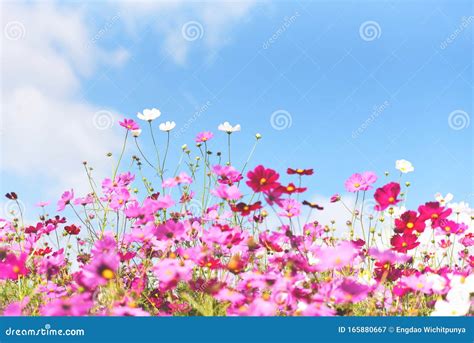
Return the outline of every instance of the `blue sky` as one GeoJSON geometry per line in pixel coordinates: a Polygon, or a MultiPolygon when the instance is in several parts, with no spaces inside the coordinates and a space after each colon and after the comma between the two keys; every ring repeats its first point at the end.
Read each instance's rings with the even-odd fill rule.
{"type": "MultiPolygon", "coordinates": [[[[176,160],[182,144],[192,145],[195,134],[203,130],[215,131],[214,150],[225,149],[225,134],[217,134],[217,125],[224,121],[241,124],[243,130],[232,137],[235,163],[244,161],[254,141],[255,132],[264,135],[250,164],[261,164],[284,171],[288,167],[312,167],[316,172],[309,185],[313,193],[326,196],[343,191],[343,182],[354,172],[372,170],[381,175],[387,170],[394,174],[395,160],[403,158],[411,161],[417,170],[408,177],[412,181],[411,204],[430,199],[437,192],[455,194],[455,200],[473,200],[473,124],[467,123],[472,115],[472,7],[469,1],[360,1],[320,2],[293,1],[289,2],[241,2],[219,4],[185,2],[171,6],[139,3],[32,4],[8,3],[3,24],[23,22],[24,38],[5,40],[11,51],[33,48],[38,59],[45,57],[44,66],[12,57],[2,64],[4,69],[32,69],[23,79],[19,73],[4,73],[2,95],[17,101],[4,105],[2,145],[1,192],[17,190],[28,204],[43,199],[55,200],[60,188],[80,179],[81,163],[90,153],[97,165],[105,159],[96,152],[102,148],[119,149],[122,132],[117,123],[107,130],[97,130],[87,122],[99,111],[110,111],[114,118],[133,117],[144,108],[157,107],[162,111],[162,120],[174,120],[179,130],[202,105],[210,104],[182,135],[172,141],[170,165],[176,160]],[[271,117],[277,110],[291,118],[291,126],[278,130],[272,126],[271,117]],[[199,38],[187,41],[182,32],[183,24],[196,21],[199,38]],[[32,130],[27,122],[31,115],[41,121],[46,112],[49,131],[32,130]],[[38,35],[34,25],[45,21],[43,15],[50,19],[52,27],[38,35]],[[58,86],[39,70],[50,67],[58,86]],[[462,129],[448,120],[452,112],[461,122],[462,129]],[[57,151],[57,146],[69,147],[69,152],[57,151]],[[376,32],[371,36],[370,25],[376,32]]],[[[141,144],[151,153],[149,136],[143,135],[141,144]]]]}

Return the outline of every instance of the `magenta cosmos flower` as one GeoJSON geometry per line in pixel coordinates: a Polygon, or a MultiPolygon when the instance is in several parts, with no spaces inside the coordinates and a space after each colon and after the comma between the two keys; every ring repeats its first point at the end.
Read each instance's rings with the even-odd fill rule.
{"type": "Polygon", "coordinates": [[[196,143],[203,143],[208,141],[214,137],[212,136],[214,136],[212,132],[204,131],[206,132],[202,132],[198,133],[198,134],[195,139],[196,143]]]}
{"type": "Polygon", "coordinates": [[[131,119],[124,119],[123,121],[119,122],[120,126],[121,126],[127,129],[128,130],[138,130],[139,128],[138,124],[133,120],[131,119]]]}
{"type": "Polygon", "coordinates": [[[376,190],[374,197],[378,204],[375,206],[375,210],[379,211],[383,211],[391,205],[394,205],[401,201],[401,200],[397,198],[400,193],[400,185],[395,182],[391,182],[376,190]]]}
{"type": "Polygon", "coordinates": [[[366,191],[372,189],[372,184],[376,182],[377,178],[376,173],[368,171],[361,174],[357,173],[353,174],[345,183],[345,187],[348,192],[366,191]]]}
{"type": "Polygon", "coordinates": [[[18,279],[18,277],[26,275],[29,272],[26,266],[27,254],[23,253],[19,257],[12,253],[9,253],[3,261],[0,262],[0,279],[10,279],[14,280],[18,279]]]}
{"type": "Polygon", "coordinates": [[[212,172],[218,176],[219,176],[218,182],[224,184],[232,185],[233,184],[238,182],[242,180],[242,176],[240,172],[233,167],[231,166],[226,166],[216,165],[212,167],[212,172]]]}
{"type": "Polygon", "coordinates": [[[280,186],[281,185],[277,182],[279,178],[279,174],[274,170],[269,168],[266,168],[262,165],[258,165],[254,170],[247,173],[248,181],[245,183],[255,192],[261,192],[270,191],[270,190],[280,186]]]}
{"type": "Polygon", "coordinates": [[[83,281],[86,286],[90,289],[94,289],[98,286],[107,284],[111,280],[115,278],[120,261],[119,256],[114,252],[109,253],[96,256],[90,264],[85,266],[83,270],[83,281]]]}

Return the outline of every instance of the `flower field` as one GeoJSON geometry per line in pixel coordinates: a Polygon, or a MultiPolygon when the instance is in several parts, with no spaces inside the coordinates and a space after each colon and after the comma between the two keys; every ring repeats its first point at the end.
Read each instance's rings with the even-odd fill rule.
{"type": "Polygon", "coordinates": [[[0,310],[5,315],[50,316],[383,316],[470,315],[474,313],[472,297],[474,291],[473,212],[465,202],[454,203],[450,194],[443,196],[439,194],[423,203],[410,207],[406,200],[411,186],[407,177],[415,170],[409,161],[397,160],[394,172],[378,175],[370,171],[356,173],[341,182],[347,193],[333,195],[327,204],[315,203],[305,184],[309,178],[318,177],[317,170],[295,165],[281,172],[254,162],[251,156],[262,138],[258,133],[245,165],[237,166],[232,161],[232,139],[242,128],[226,122],[218,126],[218,132],[200,132],[194,139],[194,147],[183,146],[178,165],[168,166],[170,133],[177,126],[172,120],[156,126],[155,121],[162,114],[156,108],[138,113],[138,120],[126,119],[120,123],[124,141],[111,175],[103,180],[95,180],[92,166],[84,162],[85,175],[90,185],[90,193],[80,195],[72,189],[65,191],[54,207],[46,202],[38,203],[39,220],[29,224],[22,213],[21,196],[13,191],[5,195],[16,206],[8,219],[0,219],[0,310]],[[331,206],[337,209],[346,221],[320,221],[318,217],[331,206]],[[141,140],[145,134],[151,137],[155,154],[145,155],[141,140]],[[216,138],[225,139],[226,144],[219,153],[212,143],[216,138]],[[164,145],[158,143],[157,128],[165,135],[164,145]]]}

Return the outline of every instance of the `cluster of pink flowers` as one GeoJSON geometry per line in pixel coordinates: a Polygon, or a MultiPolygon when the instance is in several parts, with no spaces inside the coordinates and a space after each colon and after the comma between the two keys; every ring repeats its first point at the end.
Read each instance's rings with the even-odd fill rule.
{"type": "MultiPolygon", "coordinates": [[[[189,157],[188,170],[165,175],[165,160],[153,170],[156,178],[150,182],[141,172],[145,166],[139,157],[133,156],[132,161],[140,173],[141,186],[131,172],[118,173],[121,155],[114,176],[102,180],[99,191],[88,172],[92,187],[91,192],[79,198],[72,189],[63,193],[57,204],[57,213],[69,213],[68,218],[46,212],[48,203],[39,204],[43,211],[37,223],[28,226],[20,215],[11,220],[0,219],[0,308],[4,315],[130,315],[134,316],[205,315],[266,316],[402,315],[467,315],[473,313],[471,296],[474,292],[474,236],[470,209],[459,211],[440,201],[427,202],[414,210],[404,209],[409,183],[387,181],[377,186],[378,178],[374,172],[354,173],[344,184],[348,196],[335,195],[323,204],[303,198],[308,191],[304,181],[315,174],[313,169],[288,169],[283,176],[273,169],[260,165],[246,172],[229,163],[215,163],[207,146],[214,135],[210,132],[202,132],[194,139],[202,155],[193,160],[189,149],[183,146],[183,154],[189,157]],[[319,219],[327,206],[334,207],[346,220],[323,222],[319,219]]],[[[140,128],[134,120],[127,119],[120,123],[128,132],[140,128]]],[[[225,132],[229,135],[241,129],[227,124],[225,132]]],[[[6,195],[10,201],[18,201],[18,196],[13,192],[6,195]]]]}

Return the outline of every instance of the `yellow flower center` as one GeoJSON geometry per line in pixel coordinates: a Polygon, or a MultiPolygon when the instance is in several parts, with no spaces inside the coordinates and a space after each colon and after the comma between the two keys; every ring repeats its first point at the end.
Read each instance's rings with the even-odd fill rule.
{"type": "Polygon", "coordinates": [[[393,197],[391,197],[387,200],[391,203],[393,203],[395,200],[395,198],[393,197]]]}
{"type": "Polygon", "coordinates": [[[414,225],[412,222],[408,222],[410,223],[407,223],[406,227],[409,229],[411,229],[415,226],[414,225]]]}
{"type": "Polygon", "coordinates": [[[446,226],[445,229],[445,231],[450,232],[451,230],[452,229],[448,226],[446,226]]]}
{"type": "Polygon", "coordinates": [[[440,216],[439,215],[435,213],[434,214],[433,213],[431,217],[432,219],[436,219],[440,216]]]}
{"type": "Polygon", "coordinates": [[[294,191],[295,188],[292,186],[288,186],[287,189],[287,191],[292,192],[290,191],[294,191]]]}
{"type": "Polygon", "coordinates": [[[354,186],[355,188],[359,188],[360,187],[360,183],[355,183],[354,186]]]}
{"type": "Polygon", "coordinates": [[[267,181],[267,179],[265,178],[261,178],[260,181],[260,185],[262,185],[266,183],[267,181]]]}
{"type": "Polygon", "coordinates": [[[18,266],[14,266],[13,269],[12,269],[15,274],[18,274],[20,272],[20,268],[18,266]]]}
{"type": "Polygon", "coordinates": [[[244,206],[243,210],[244,208],[244,211],[248,211],[249,210],[249,206],[244,206]]]}
{"type": "Polygon", "coordinates": [[[302,169],[297,169],[296,172],[299,173],[303,173],[304,170],[302,169]]]}
{"type": "Polygon", "coordinates": [[[114,276],[114,272],[110,269],[106,268],[108,269],[104,269],[101,273],[101,276],[105,279],[109,280],[113,278],[114,276]]]}
{"type": "Polygon", "coordinates": [[[406,247],[408,244],[405,242],[403,242],[402,245],[402,247],[406,247]]]}

